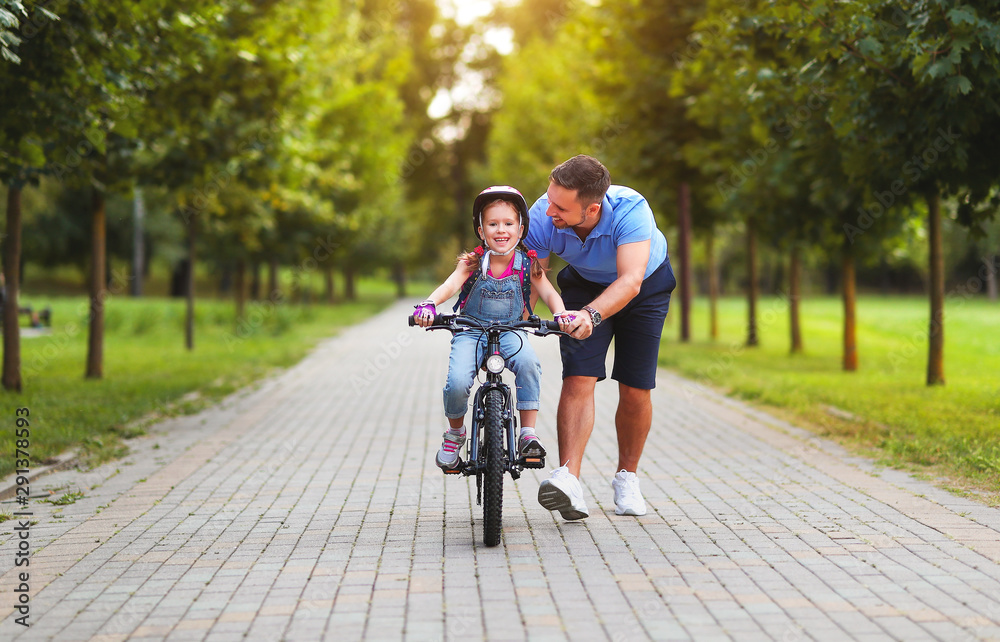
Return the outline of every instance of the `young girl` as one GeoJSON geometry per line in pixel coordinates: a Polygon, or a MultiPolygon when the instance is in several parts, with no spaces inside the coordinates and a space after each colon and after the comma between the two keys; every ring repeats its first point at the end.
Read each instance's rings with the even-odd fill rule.
{"type": "MultiPolygon", "coordinates": [[[[437,305],[447,300],[470,284],[471,288],[459,302],[462,314],[486,321],[513,322],[523,319],[530,303],[524,298],[532,286],[554,314],[564,330],[572,319],[566,314],[562,300],[534,258],[534,252],[525,253],[519,241],[526,235],[529,222],[527,204],[518,190],[507,186],[493,186],[480,193],[473,205],[473,220],[475,233],[484,243],[472,252],[461,255],[455,270],[428,298],[416,307],[414,314],[418,324],[425,327],[433,323],[437,305]]],[[[464,421],[471,389],[486,346],[486,334],[466,330],[453,336],[444,396],[445,413],[450,429],[444,433],[442,445],[436,457],[436,464],[443,469],[453,469],[458,463],[460,449],[466,439],[464,421]]],[[[519,453],[524,456],[540,457],[546,454],[534,432],[539,400],[540,365],[524,331],[503,333],[500,350],[514,374],[521,429],[518,444],[519,453]]]]}

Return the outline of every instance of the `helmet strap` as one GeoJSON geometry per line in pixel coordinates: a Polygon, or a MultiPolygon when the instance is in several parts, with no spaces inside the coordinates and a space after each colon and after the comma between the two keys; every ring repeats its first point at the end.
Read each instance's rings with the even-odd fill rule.
{"type": "Polygon", "coordinates": [[[507,256],[511,254],[516,248],[516,246],[503,253],[495,252],[491,250],[487,250],[481,260],[481,269],[483,274],[485,275],[490,266],[490,255],[507,256]]]}

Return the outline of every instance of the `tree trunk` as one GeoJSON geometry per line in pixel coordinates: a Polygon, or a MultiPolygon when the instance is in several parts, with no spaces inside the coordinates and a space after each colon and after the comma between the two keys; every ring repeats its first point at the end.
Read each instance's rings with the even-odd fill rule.
{"type": "Polygon", "coordinates": [[[143,281],[145,274],[145,255],[144,232],[145,209],[142,189],[137,187],[134,191],[133,219],[134,223],[133,246],[133,276],[131,288],[132,297],[141,297],[143,293],[143,281]]]}
{"type": "Polygon", "coordinates": [[[929,216],[930,270],[930,309],[929,352],[927,370],[927,385],[943,385],[945,381],[943,365],[944,351],[944,268],[940,203],[940,194],[935,191],[927,196],[929,216]]]}
{"type": "MultiPolygon", "coordinates": [[[[453,188],[454,212],[465,212],[471,197],[467,196],[466,177],[466,164],[462,162],[452,162],[451,167],[451,179],[453,188]]],[[[458,248],[467,248],[466,240],[469,230],[468,220],[463,217],[453,217],[454,223],[455,237],[458,242],[458,248]]],[[[353,300],[353,295],[347,295],[348,299],[353,300]]]]}
{"type": "Polygon", "coordinates": [[[246,263],[245,259],[239,258],[236,263],[233,288],[234,288],[236,311],[236,322],[243,320],[245,314],[246,292],[245,284],[246,272],[246,263]]]}
{"type": "Polygon", "coordinates": [[[324,267],[325,287],[325,298],[328,304],[334,305],[335,301],[335,285],[333,268],[329,266],[324,267]]]}
{"type": "Polygon", "coordinates": [[[186,297],[186,293],[188,285],[188,278],[189,264],[187,258],[182,258],[177,261],[172,270],[171,276],[170,293],[170,297],[186,297]]]}
{"type": "Polygon", "coordinates": [[[307,273],[301,274],[296,286],[299,293],[299,302],[304,305],[309,305],[311,302],[311,281],[312,273],[308,271],[307,273]]]}
{"type": "Polygon", "coordinates": [[[260,300],[261,281],[260,278],[260,262],[256,260],[252,262],[250,272],[251,276],[249,296],[251,300],[258,301],[260,300]]]}
{"type": "Polygon", "coordinates": [[[196,220],[192,215],[187,222],[188,263],[186,293],[185,344],[187,350],[192,352],[194,345],[195,267],[196,220]]]}
{"type": "Polygon", "coordinates": [[[233,285],[233,269],[231,264],[227,262],[222,267],[219,273],[218,286],[218,296],[221,298],[226,298],[232,289],[233,285]]]}
{"type": "Polygon", "coordinates": [[[103,361],[104,315],[106,272],[106,227],[105,194],[95,187],[92,194],[92,247],[90,297],[90,319],[88,331],[88,352],[85,378],[98,379],[103,378],[103,361]]]}
{"type": "Polygon", "coordinates": [[[396,292],[397,298],[402,298],[406,296],[406,280],[405,267],[401,261],[395,261],[393,267],[393,276],[396,286],[396,292]]]}
{"type": "Polygon", "coordinates": [[[831,259],[825,270],[825,291],[827,295],[832,295],[836,294],[838,283],[837,284],[838,270],[835,260],[831,259]]]}
{"type": "Polygon", "coordinates": [[[988,300],[996,302],[998,298],[997,273],[998,267],[997,263],[998,255],[987,255],[984,260],[986,267],[986,288],[988,300]]]}
{"type": "Polygon", "coordinates": [[[801,251],[799,245],[793,245],[791,252],[789,283],[789,296],[790,310],[791,354],[797,354],[803,352],[800,321],[800,297],[801,251]]]}
{"type": "Polygon", "coordinates": [[[747,236],[746,241],[747,245],[748,279],[747,289],[748,303],[748,321],[746,346],[757,346],[759,342],[757,331],[756,306],[758,295],[758,274],[756,232],[755,223],[751,218],[747,223],[747,236]]]}
{"type": "Polygon", "coordinates": [[[275,258],[270,258],[268,262],[268,295],[271,301],[276,300],[279,289],[278,280],[278,260],[275,258]]]}
{"type": "Polygon", "coordinates": [[[348,263],[343,269],[345,284],[345,298],[350,301],[356,300],[355,279],[355,270],[352,264],[348,263]]]}
{"type": "Polygon", "coordinates": [[[678,193],[678,231],[680,267],[679,272],[680,281],[679,285],[681,309],[680,330],[680,342],[690,342],[690,313],[692,292],[691,263],[690,259],[691,251],[691,226],[690,203],[690,190],[687,182],[681,182],[678,193]]]}
{"type": "Polygon", "coordinates": [[[856,285],[854,257],[846,253],[843,257],[842,268],[844,319],[843,350],[843,370],[851,372],[856,371],[858,367],[858,361],[856,337],[856,313],[855,309],[856,301],[856,285]]]}
{"type": "Polygon", "coordinates": [[[22,217],[21,210],[21,190],[19,186],[8,186],[7,207],[6,236],[4,240],[4,268],[6,283],[0,285],[5,290],[3,294],[3,367],[2,384],[4,389],[18,392],[22,391],[19,323],[18,319],[22,217]]]}
{"type": "Polygon", "coordinates": [[[717,300],[719,295],[719,273],[714,254],[714,235],[710,233],[708,237],[706,251],[708,266],[710,317],[710,336],[712,340],[716,340],[718,336],[717,300]]]}
{"type": "Polygon", "coordinates": [[[769,254],[765,259],[763,270],[761,270],[761,291],[765,294],[771,294],[774,290],[775,275],[774,264],[769,254]]]}
{"type": "Polygon", "coordinates": [[[880,257],[879,265],[880,281],[880,292],[883,297],[885,297],[889,295],[891,287],[891,283],[889,277],[889,267],[884,251],[880,257]]]}

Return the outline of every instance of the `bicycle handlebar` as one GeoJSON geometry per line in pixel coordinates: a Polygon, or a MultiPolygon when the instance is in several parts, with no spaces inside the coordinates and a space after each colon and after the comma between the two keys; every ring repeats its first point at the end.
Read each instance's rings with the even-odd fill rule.
{"type": "MultiPolygon", "coordinates": [[[[440,314],[435,316],[433,323],[425,329],[449,329],[453,331],[457,330],[461,327],[484,330],[491,328],[508,329],[527,329],[542,330],[539,334],[543,335],[552,332],[562,333],[559,323],[553,320],[545,320],[535,316],[529,317],[529,319],[506,324],[494,322],[486,322],[462,315],[448,314],[440,314]]],[[[418,326],[414,317],[410,315],[408,319],[409,326],[418,326]]]]}

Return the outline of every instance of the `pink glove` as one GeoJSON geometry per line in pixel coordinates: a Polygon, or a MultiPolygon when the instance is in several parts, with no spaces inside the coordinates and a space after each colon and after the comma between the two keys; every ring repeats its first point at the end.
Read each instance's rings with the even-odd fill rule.
{"type": "Polygon", "coordinates": [[[576,319],[575,315],[571,314],[567,312],[563,312],[554,315],[554,320],[559,321],[565,320],[567,322],[571,322],[576,319]]]}
{"type": "Polygon", "coordinates": [[[413,315],[416,319],[422,316],[426,313],[433,319],[437,314],[435,305],[432,301],[428,300],[416,305],[413,315]]]}

